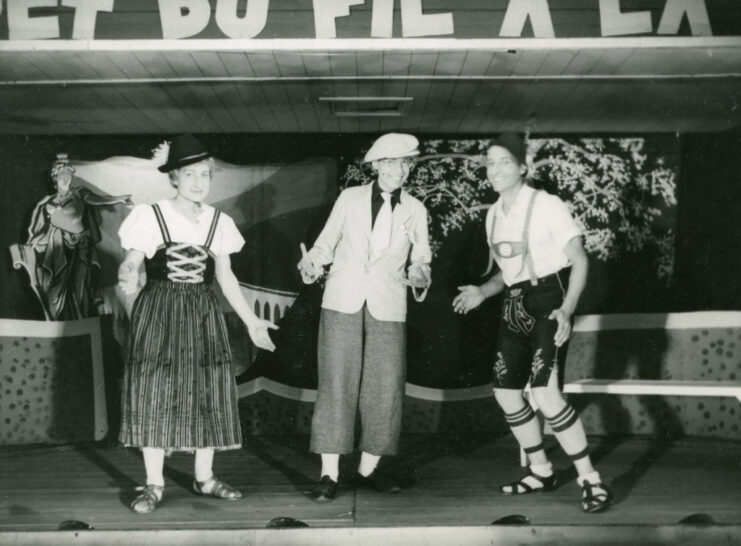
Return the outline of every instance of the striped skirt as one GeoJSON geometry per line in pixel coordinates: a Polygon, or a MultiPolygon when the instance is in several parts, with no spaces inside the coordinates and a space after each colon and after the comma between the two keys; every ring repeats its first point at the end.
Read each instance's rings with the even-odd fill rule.
{"type": "Polygon", "coordinates": [[[148,282],[135,302],[132,314],[131,334],[122,388],[122,423],[119,439],[126,446],[166,448],[170,451],[188,451],[198,448],[232,449],[241,447],[241,435],[237,403],[237,393],[226,326],[213,290],[207,285],[152,280],[148,282]]]}

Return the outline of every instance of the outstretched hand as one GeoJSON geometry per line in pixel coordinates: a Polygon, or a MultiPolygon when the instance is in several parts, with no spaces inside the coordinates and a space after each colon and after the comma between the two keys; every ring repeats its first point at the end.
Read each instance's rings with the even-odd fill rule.
{"type": "Polygon", "coordinates": [[[554,336],[554,344],[559,347],[565,343],[569,339],[571,331],[571,315],[561,308],[558,308],[551,312],[548,318],[552,320],[556,320],[558,323],[556,332],[554,336]]]}
{"type": "Polygon", "coordinates": [[[280,328],[270,321],[263,319],[257,319],[252,323],[247,326],[249,335],[253,343],[258,347],[272,352],[275,350],[275,346],[269,334],[269,329],[277,330],[280,328]]]}
{"type": "Polygon", "coordinates": [[[483,302],[485,298],[480,286],[472,285],[458,286],[459,294],[453,299],[453,308],[456,313],[465,314],[479,306],[483,302]]]}

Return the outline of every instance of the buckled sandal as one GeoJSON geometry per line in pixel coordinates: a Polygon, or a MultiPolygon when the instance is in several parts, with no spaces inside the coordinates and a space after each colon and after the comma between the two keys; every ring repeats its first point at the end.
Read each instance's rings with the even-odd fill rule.
{"type": "Polygon", "coordinates": [[[581,503],[583,512],[594,513],[606,510],[614,501],[613,495],[604,483],[598,483],[594,484],[584,481],[581,486],[582,492],[582,499],[581,503]]]}
{"type": "Polygon", "coordinates": [[[141,514],[151,513],[153,511],[158,507],[161,502],[164,490],[164,486],[149,484],[144,487],[139,487],[136,489],[142,491],[139,495],[132,500],[129,506],[135,512],[141,514]]]}
{"type": "Polygon", "coordinates": [[[194,479],[193,488],[196,493],[207,496],[212,496],[218,498],[229,500],[236,500],[242,498],[242,493],[238,490],[225,483],[214,476],[213,476],[207,480],[200,482],[194,479]],[[204,488],[208,488],[208,491],[204,491],[204,488]]]}
{"type": "Polygon", "coordinates": [[[531,471],[518,480],[509,484],[500,487],[500,491],[506,495],[517,495],[552,491],[556,485],[556,477],[555,473],[548,477],[541,476],[531,471]],[[534,487],[525,481],[528,478],[532,478],[538,482],[534,487]]]}

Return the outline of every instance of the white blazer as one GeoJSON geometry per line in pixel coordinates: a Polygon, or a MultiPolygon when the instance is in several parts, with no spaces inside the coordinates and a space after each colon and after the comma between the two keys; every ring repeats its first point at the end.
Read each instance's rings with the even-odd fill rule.
{"type": "Polygon", "coordinates": [[[400,195],[400,201],[393,210],[391,239],[388,247],[377,255],[373,255],[370,243],[372,227],[371,204],[372,184],[346,189],[340,194],[324,227],[309,253],[310,257],[317,266],[332,263],[324,292],[322,307],[345,313],[357,313],[366,302],[373,317],[379,320],[405,322],[407,307],[406,299],[407,288],[400,280],[405,277],[405,268],[411,249],[411,264],[429,264],[431,257],[428,236],[427,211],[421,202],[403,190],[400,195]]]}

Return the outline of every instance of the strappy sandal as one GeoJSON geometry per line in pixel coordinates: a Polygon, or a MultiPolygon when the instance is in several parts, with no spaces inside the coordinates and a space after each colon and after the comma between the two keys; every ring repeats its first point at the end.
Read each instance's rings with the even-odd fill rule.
{"type": "Polygon", "coordinates": [[[582,490],[582,511],[589,513],[594,513],[604,511],[614,502],[613,495],[604,483],[598,483],[594,484],[584,481],[581,486],[582,490]]]}
{"type": "Polygon", "coordinates": [[[241,492],[225,483],[214,476],[213,476],[207,480],[200,482],[194,479],[193,488],[195,492],[202,495],[211,496],[228,500],[236,500],[242,498],[241,492]],[[204,488],[210,488],[210,490],[204,492],[204,488]]]}
{"type": "Polygon", "coordinates": [[[518,480],[507,485],[500,487],[500,491],[506,495],[515,495],[553,491],[556,485],[556,477],[555,473],[548,477],[541,476],[531,471],[530,472],[518,480]],[[529,477],[538,481],[540,485],[533,487],[524,480],[529,477]]]}
{"type": "Polygon", "coordinates": [[[140,494],[132,500],[129,506],[135,512],[141,514],[150,513],[156,509],[160,503],[164,492],[164,486],[161,486],[152,484],[148,484],[144,487],[138,487],[137,490],[143,490],[140,494]]]}

